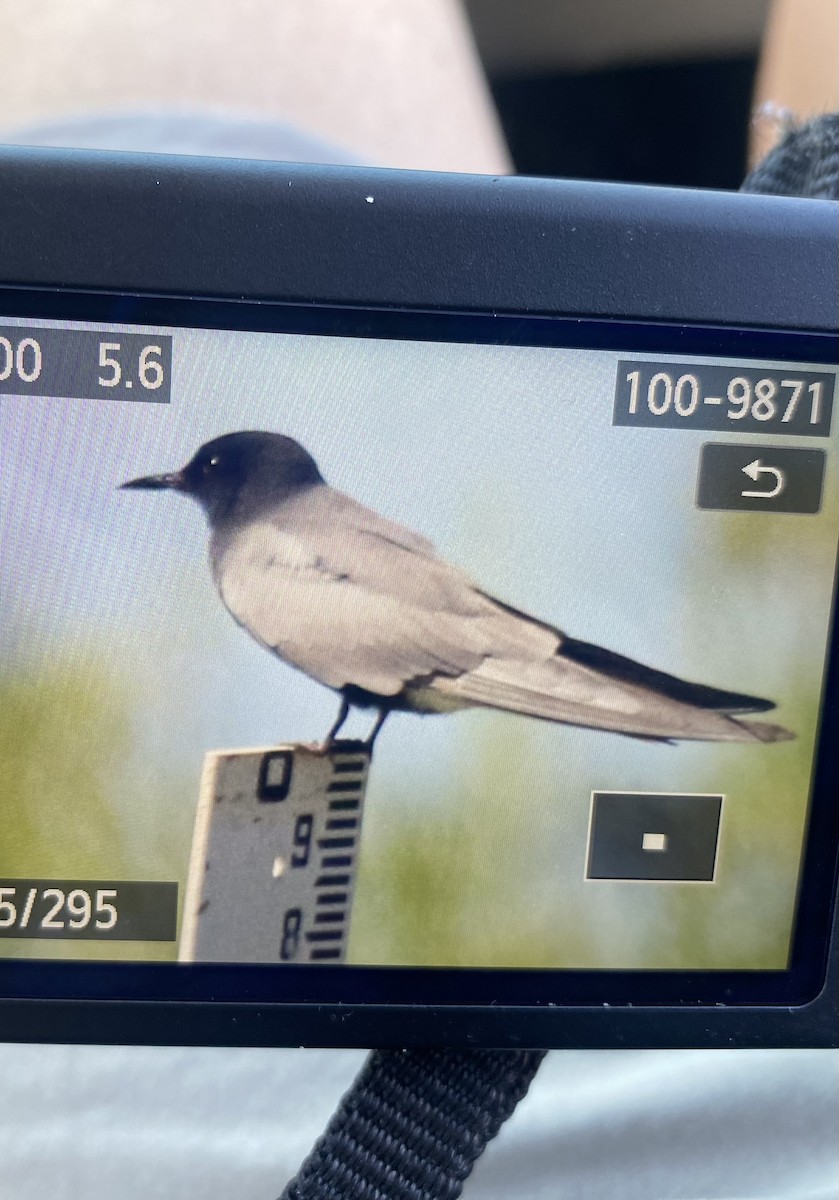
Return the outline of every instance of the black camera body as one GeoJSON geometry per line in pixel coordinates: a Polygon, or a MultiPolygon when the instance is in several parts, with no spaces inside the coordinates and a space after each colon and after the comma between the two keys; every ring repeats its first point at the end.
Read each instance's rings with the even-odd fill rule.
{"type": "Polygon", "coordinates": [[[6,1040],[238,1045],[575,1047],[834,1046],[839,1042],[839,946],[836,935],[839,667],[836,615],[839,467],[835,405],[839,302],[839,223],[833,202],[571,182],[10,148],[0,150],[0,486],[7,517],[0,559],[5,631],[0,649],[0,911],[0,1030],[6,1040]],[[313,747],[328,694],[388,721],[373,743],[343,730],[313,747]],[[291,437],[317,471],[297,496],[299,464],[241,447],[254,430],[291,437]],[[172,499],[117,492],[125,484],[196,497],[211,521],[211,573],[200,562],[200,515],[172,499]],[[324,517],[305,516],[312,494],[335,527],[323,551],[324,517]],[[232,473],[209,496],[211,470],[232,473]],[[374,642],[388,668],[371,666],[374,642]]]}

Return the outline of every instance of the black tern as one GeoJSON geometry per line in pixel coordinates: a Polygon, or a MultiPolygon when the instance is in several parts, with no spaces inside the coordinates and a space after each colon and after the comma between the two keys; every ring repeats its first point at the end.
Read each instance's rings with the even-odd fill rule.
{"type": "Polygon", "coordinates": [[[312,456],[296,441],[276,433],[243,430],[206,442],[180,471],[134,479],[120,486],[131,489],[170,489],[198,500],[210,523],[210,566],[221,599],[235,620],[267,650],[341,695],[340,712],[323,745],[331,746],[353,705],[378,710],[367,744],[370,749],[390,712],[443,713],[478,706],[655,741],[780,742],[795,736],[779,725],[742,720],[741,715],[771,710],[774,702],[683,680],[577,638],[488,595],[461,570],[445,561],[424,537],[381,516],[326,484],[312,456]]]}

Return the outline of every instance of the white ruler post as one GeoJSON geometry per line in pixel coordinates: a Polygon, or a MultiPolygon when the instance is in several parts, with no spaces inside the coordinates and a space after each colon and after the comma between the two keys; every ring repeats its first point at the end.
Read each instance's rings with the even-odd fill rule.
{"type": "Polygon", "coordinates": [[[327,753],[302,744],[268,748],[209,753],[205,759],[186,890],[179,956],[181,962],[237,962],[340,963],[345,957],[353,897],[356,863],[370,755],[360,742],[338,742],[327,753]]]}

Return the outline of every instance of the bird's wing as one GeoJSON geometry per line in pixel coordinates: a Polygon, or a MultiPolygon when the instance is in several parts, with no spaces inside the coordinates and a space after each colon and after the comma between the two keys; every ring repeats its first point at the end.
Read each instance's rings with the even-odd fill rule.
{"type": "Polygon", "coordinates": [[[770,702],[681,680],[596,647],[567,638],[561,631],[507,606],[480,591],[467,574],[438,557],[430,543],[337,492],[322,487],[272,521],[255,523],[238,532],[214,566],[221,594],[232,614],[254,637],[288,661],[334,689],[350,685],[381,696],[402,696],[419,709],[476,705],[499,708],[550,720],[656,739],[692,739],[729,741],[782,740],[790,735],[778,726],[742,721],[736,715],[771,708],[770,702]]]}
{"type": "MultiPolygon", "coordinates": [[[[587,728],[607,730],[649,740],[696,740],[742,742],[772,742],[789,740],[793,735],[781,726],[765,722],[746,720],[712,703],[709,707],[678,700],[650,686],[616,679],[566,657],[561,650],[551,658],[540,663],[491,658],[457,677],[436,677],[428,690],[445,702],[486,706],[587,728]]],[[[762,711],[768,705],[757,698],[749,711],[762,711]]],[[[716,689],[695,685],[705,694],[716,689]]]]}
{"type": "MultiPolygon", "coordinates": [[[[232,534],[213,553],[214,574],[224,602],[236,620],[269,649],[326,685],[337,688],[349,685],[385,696],[398,696],[411,681],[457,676],[478,667],[492,652],[500,634],[492,624],[512,624],[494,603],[480,592],[465,573],[442,560],[426,540],[336,492],[321,487],[285,508],[277,519],[254,522],[232,534]]],[[[527,639],[540,644],[542,653],[550,653],[559,643],[558,633],[533,625],[527,639]]]]}

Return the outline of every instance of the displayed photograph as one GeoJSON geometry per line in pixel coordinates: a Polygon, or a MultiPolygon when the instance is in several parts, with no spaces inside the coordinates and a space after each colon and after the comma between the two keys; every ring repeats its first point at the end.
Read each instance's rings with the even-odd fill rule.
{"type": "Polygon", "coordinates": [[[829,441],[835,376],[822,366],[602,350],[0,320],[0,957],[343,964],[359,966],[659,970],[783,970],[788,963],[813,771],[839,539],[839,469],[829,441]]]}

